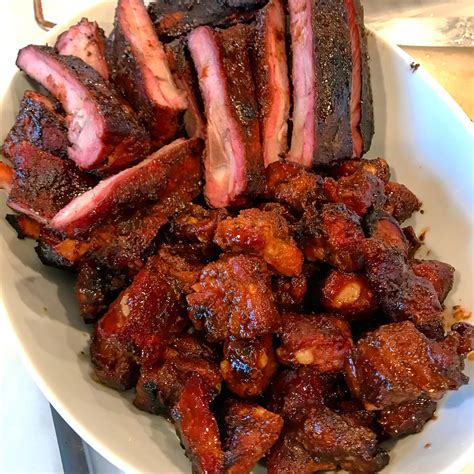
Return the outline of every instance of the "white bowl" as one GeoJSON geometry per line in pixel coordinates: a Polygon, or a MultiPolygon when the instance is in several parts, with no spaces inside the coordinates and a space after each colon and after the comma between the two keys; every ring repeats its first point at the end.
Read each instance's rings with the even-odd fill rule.
{"type": "MultiPolygon", "coordinates": [[[[161,473],[190,472],[191,468],[180,447],[172,426],[163,419],[137,410],[131,403],[133,393],[121,394],[93,381],[88,355],[89,329],[80,320],[73,290],[73,277],[63,272],[43,266],[34,253],[32,243],[18,240],[12,228],[1,218],[0,223],[0,310],[10,323],[25,361],[40,388],[62,417],[96,450],[122,470],[161,473]]],[[[421,68],[414,72],[410,69],[411,58],[400,50],[384,42],[374,34],[369,35],[369,46],[374,98],[376,133],[369,157],[383,156],[394,169],[393,173],[397,180],[409,186],[423,202],[424,214],[416,217],[415,228],[420,231],[428,227],[427,244],[422,253],[449,262],[457,268],[455,287],[447,302],[448,308],[457,303],[468,309],[474,308],[473,268],[474,254],[474,135],[472,124],[448,94],[421,68]]],[[[474,434],[473,430],[474,392],[472,384],[447,396],[439,406],[436,421],[430,421],[421,433],[399,441],[391,451],[391,461],[384,473],[457,473],[474,458],[474,434]]],[[[1,74],[12,77],[1,97],[0,139],[4,138],[13,122],[24,90],[32,85],[11,63],[1,74]]],[[[107,31],[111,30],[115,4],[107,2],[88,9],[68,22],[54,28],[47,36],[48,43],[53,43],[57,34],[84,16],[96,20],[107,31]]],[[[0,216],[8,212],[3,195],[0,199],[0,216]]],[[[473,376],[473,364],[468,362],[466,372],[473,376]]]]}

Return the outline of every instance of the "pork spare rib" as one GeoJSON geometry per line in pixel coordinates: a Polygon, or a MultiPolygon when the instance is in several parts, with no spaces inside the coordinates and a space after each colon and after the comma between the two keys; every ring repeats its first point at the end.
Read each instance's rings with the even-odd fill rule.
{"type": "Polygon", "coordinates": [[[250,32],[246,25],[239,24],[226,30],[216,31],[206,26],[197,28],[188,36],[188,45],[197,71],[207,119],[205,161],[205,197],[210,206],[218,208],[229,206],[241,206],[262,192],[264,183],[259,128],[258,109],[248,53],[250,32]]]}
{"type": "Polygon", "coordinates": [[[102,174],[107,174],[125,167],[131,163],[138,161],[149,152],[149,141],[148,136],[130,107],[111,87],[98,72],[78,57],[58,55],[52,47],[31,45],[20,49],[17,60],[17,66],[47,89],[55,97],[59,100],[67,115],[69,147],[68,151],[69,157],[79,166],[87,170],[93,170],[102,174]]]}
{"type": "Polygon", "coordinates": [[[124,95],[148,128],[154,141],[160,146],[172,140],[178,131],[180,119],[187,106],[186,93],[177,87],[168,63],[165,50],[154,30],[153,25],[142,0],[119,0],[116,11],[115,26],[112,36],[112,44],[111,49],[114,66],[113,81],[117,87],[124,95]]]}
{"type": "Polygon", "coordinates": [[[98,185],[71,202],[57,213],[51,223],[53,227],[71,236],[78,235],[119,214],[125,209],[135,209],[145,204],[152,203],[171,197],[176,194],[196,197],[200,192],[202,140],[196,138],[188,140],[179,139],[170,144],[163,147],[140,163],[117,174],[101,181],[98,185]]]}
{"type": "Polygon", "coordinates": [[[366,40],[363,22],[362,8],[357,0],[289,0],[288,5],[290,17],[291,48],[292,52],[293,110],[293,127],[289,159],[307,166],[326,164],[333,161],[351,157],[360,157],[370,146],[373,130],[372,102],[366,40]]]}
{"type": "Polygon", "coordinates": [[[95,69],[105,80],[109,80],[109,71],[105,56],[105,36],[104,32],[95,21],[91,22],[86,18],[82,18],[80,22],[59,35],[55,44],[55,48],[60,55],[70,55],[78,57],[95,69]]]}

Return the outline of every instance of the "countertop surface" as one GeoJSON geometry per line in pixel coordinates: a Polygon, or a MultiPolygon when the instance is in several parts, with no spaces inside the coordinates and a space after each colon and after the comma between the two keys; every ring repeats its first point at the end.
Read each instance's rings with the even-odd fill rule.
{"type": "MultiPolygon", "coordinates": [[[[474,120],[474,58],[472,21],[474,17],[474,2],[458,0],[447,1],[399,0],[384,1],[376,0],[366,0],[366,21],[390,40],[400,44],[447,89],[463,108],[470,118],[474,120]]],[[[0,473],[64,473],[49,404],[38,389],[20,360],[12,337],[4,320],[0,316],[0,473]]],[[[33,17],[32,0],[0,0],[2,27],[0,31],[1,54],[10,57],[13,63],[19,48],[29,43],[32,34],[37,35],[38,29],[33,17]]],[[[45,18],[58,23],[98,0],[83,0],[76,2],[61,0],[43,0],[45,18]]],[[[85,445],[85,451],[90,472],[116,474],[120,472],[85,445]]],[[[4,88],[6,79],[0,75],[0,91],[4,88]]],[[[464,473],[474,473],[474,469],[471,465],[464,473]]]]}

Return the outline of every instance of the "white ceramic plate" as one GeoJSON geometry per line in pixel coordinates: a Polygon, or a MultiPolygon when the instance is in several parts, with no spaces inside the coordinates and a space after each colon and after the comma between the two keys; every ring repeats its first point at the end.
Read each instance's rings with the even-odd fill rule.
{"type": "MultiPolygon", "coordinates": [[[[74,279],[66,273],[43,266],[36,257],[31,243],[17,240],[14,231],[2,217],[0,221],[0,313],[9,320],[25,361],[39,386],[51,403],[79,435],[106,458],[125,471],[172,473],[190,472],[191,468],[180,447],[172,426],[163,419],[137,410],[131,403],[132,393],[120,394],[93,381],[88,356],[89,331],[79,317],[73,289],[74,279]]],[[[394,169],[396,179],[412,188],[423,202],[424,214],[416,217],[415,227],[419,231],[428,227],[427,239],[430,257],[443,259],[457,268],[455,288],[446,305],[460,304],[464,307],[474,309],[473,267],[474,255],[474,135],[472,124],[449,95],[420,68],[414,73],[410,70],[411,57],[371,34],[369,40],[374,98],[376,133],[369,157],[383,156],[394,169]]],[[[428,423],[422,433],[399,441],[391,452],[391,462],[384,473],[457,473],[474,458],[474,392],[472,384],[445,398],[437,412],[438,419],[428,423]]],[[[14,120],[23,91],[32,85],[11,63],[1,73],[12,77],[1,97],[0,140],[4,138],[14,120]]],[[[89,9],[67,22],[51,30],[46,39],[51,45],[58,33],[84,16],[96,20],[107,31],[111,30],[115,4],[107,1],[89,9]]],[[[8,213],[3,195],[0,199],[0,217],[8,213]]],[[[474,375],[473,364],[468,363],[467,374],[474,375]]]]}

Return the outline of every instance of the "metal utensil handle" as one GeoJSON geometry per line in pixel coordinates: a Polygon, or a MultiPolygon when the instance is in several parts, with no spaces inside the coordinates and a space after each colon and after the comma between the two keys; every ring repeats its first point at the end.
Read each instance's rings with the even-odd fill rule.
{"type": "Polygon", "coordinates": [[[56,26],[56,24],[45,19],[43,14],[42,1],[43,0],[33,0],[35,20],[40,27],[46,30],[49,30],[55,26],[56,26]]]}

